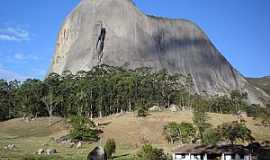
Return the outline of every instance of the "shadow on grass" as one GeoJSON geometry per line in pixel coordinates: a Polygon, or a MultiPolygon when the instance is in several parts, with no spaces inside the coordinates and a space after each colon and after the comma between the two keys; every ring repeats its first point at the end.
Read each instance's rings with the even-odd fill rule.
{"type": "Polygon", "coordinates": [[[107,126],[111,124],[112,122],[111,121],[109,122],[99,123],[98,126],[107,126]]]}
{"type": "Polygon", "coordinates": [[[53,127],[55,125],[65,120],[62,119],[60,120],[59,120],[49,125],[47,128],[53,127]]]}
{"type": "Polygon", "coordinates": [[[129,154],[124,154],[122,155],[113,156],[112,158],[115,159],[126,157],[131,155],[129,154]]]}

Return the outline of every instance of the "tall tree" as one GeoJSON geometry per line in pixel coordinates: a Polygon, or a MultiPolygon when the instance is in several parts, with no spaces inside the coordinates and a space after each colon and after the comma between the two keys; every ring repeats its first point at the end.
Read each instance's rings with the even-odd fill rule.
{"type": "Polygon", "coordinates": [[[9,110],[8,97],[9,96],[8,93],[9,91],[8,82],[4,80],[0,80],[0,121],[2,121],[8,119],[9,115],[8,112],[9,114],[9,110]]]}
{"type": "Polygon", "coordinates": [[[60,75],[56,74],[57,73],[53,73],[49,75],[47,79],[45,79],[44,85],[46,86],[45,93],[43,97],[42,96],[42,101],[46,106],[47,111],[50,118],[49,124],[50,122],[51,124],[51,117],[53,116],[53,112],[57,109],[57,105],[58,107],[63,101],[63,97],[61,94],[61,90],[60,85],[62,81],[60,75]]]}
{"type": "Polygon", "coordinates": [[[189,100],[188,105],[188,106],[191,111],[192,104],[192,100],[191,97],[192,99],[191,93],[192,95],[192,90],[194,83],[193,84],[193,79],[191,74],[188,74],[186,78],[186,84],[188,91],[188,102],[189,100]]]}
{"type": "Polygon", "coordinates": [[[247,141],[250,142],[254,141],[251,130],[247,128],[247,127],[244,122],[233,121],[235,122],[225,123],[223,124],[218,126],[217,128],[218,132],[223,139],[226,140],[230,141],[231,145],[234,145],[237,140],[242,140],[243,142],[247,141]]]}
{"type": "Polygon", "coordinates": [[[210,126],[209,122],[208,124],[207,122],[209,118],[206,112],[206,106],[203,105],[208,103],[203,103],[203,100],[199,100],[200,104],[198,104],[197,109],[196,107],[194,111],[193,112],[193,124],[198,128],[200,139],[202,140],[204,139],[203,134],[207,128],[208,129],[210,126]]]}

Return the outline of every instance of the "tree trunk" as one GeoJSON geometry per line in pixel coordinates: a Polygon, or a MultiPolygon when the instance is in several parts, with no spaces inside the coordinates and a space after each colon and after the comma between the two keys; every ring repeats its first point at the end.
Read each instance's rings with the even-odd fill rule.
{"type": "Polygon", "coordinates": [[[38,117],[38,112],[36,112],[35,117],[36,120],[38,117]]]}
{"type": "Polygon", "coordinates": [[[234,142],[235,141],[231,140],[231,144],[234,151],[234,142]]]}
{"type": "Polygon", "coordinates": [[[191,111],[191,89],[190,85],[188,90],[189,94],[189,102],[188,106],[191,111]]]}
{"type": "Polygon", "coordinates": [[[132,109],[130,97],[128,102],[129,106],[129,112],[132,112],[132,109]]]}
{"type": "Polygon", "coordinates": [[[100,109],[99,114],[99,118],[102,118],[102,111],[100,109]]]}
{"type": "Polygon", "coordinates": [[[8,114],[8,119],[11,119],[11,110],[9,105],[8,109],[9,107],[8,111],[9,109],[8,114]]]}
{"type": "Polygon", "coordinates": [[[90,114],[90,119],[93,120],[93,113],[91,109],[90,114]]]}
{"type": "Polygon", "coordinates": [[[93,106],[92,102],[93,94],[92,87],[91,89],[91,93],[90,98],[91,98],[90,111],[90,119],[93,120],[93,106]]]}
{"type": "Polygon", "coordinates": [[[102,95],[101,97],[100,110],[99,116],[100,116],[101,119],[103,117],[102,112],[103,99],[102,95]]]}
{"type": "Polygon", "coordinates": [[[117,107],[117,113],[119,113],[119,101],[118,97],[116,101],[117,107]]]}
{"type": "Polygon", "coordinates": [[[109,113],[112,114],[114,114],[114,112],[112,108],[113,108],[111,104],[111,102],[109,108],[109,113]]]}
{"type": "Polygon", "coordinates": [[[52,117],[53,115],[53,110],[51,106],[50,107],[49,105],[48,110],[49,117],[52,117]]]}
{"type": "Polygon", "coordinates": [[[93,118],[93,105],[91,103],[90,108],[90,117],[92,121],[93,118]]]}
{"type": "Polygon", "coordinates": [[[172,137],[170,137],[171,141],[171,142],[169,143],[174,144],[174,141],[172,137]]]}
{"type": "Polygon", "coordinates": [[[53,110],[52,107],[49,107],[49,112],[48,110],[49,114],[49,125],[53,124],[52,123],[53,110]]]}
{"type": "Polygon", "coordinates": [[[182,133],[180,129],[179,130],[179,135],[181,146],[183,143],[182,133]]]}

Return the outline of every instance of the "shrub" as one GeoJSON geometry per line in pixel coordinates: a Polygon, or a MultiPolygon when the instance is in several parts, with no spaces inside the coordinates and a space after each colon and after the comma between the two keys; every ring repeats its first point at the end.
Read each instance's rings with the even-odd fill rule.
{"type": "Polygon", "coordinates": [[[220,140],[221,139],[219,134],[216,129],[210,128],[206,129],[203,133],[203,136],[202,143],[206,145],[216,145],[220,140]]]}
{"type": "Polygon", "coordinates": [[[181,141],[181,143],[187,143],[191,142],[191,140],[195,137],[196,133],[196,129],[195,128],[191,123],[187,123],[183,122],[179,124],[174,122],[172,122],[165,126],[164,127],[164,132],[168,141],[173,144],[174,143],[178,141],[181,141]]]}
{"type": "Polygon", "coordinates": [[[106,142],[105,146],[104,147],[106,153],[108,157],[108,158],[112,158],[112,155],[115,153],[116,149],[116,144],[114,139],[108,139],[106,142]]]}
{"type": "Polygon", "coordinates": [[[99,139],[99,135],[102,131],[95,129],[95,125],[92,121],[85,117],[77,116],[73,116],[75,117],[72,117],[70,122],[72,126],[72,131],[71,129],[70,135],[71,139],[75,140],[86,141],[98,141],[99,139]]]}
{"type": "Polygon", "coordinates": [[[137,112],[137,116],[140,117],[146,117],[148,115],[147,110],[147,108],[143,107],[139,107],[138,111],[137,112]]]}
{"type": "Polygon", "coordinates": [[[169,142],[172,144],[177,141],[180,140],[180,134],[179,136],[180,131],[179,128],[180,130],[179,124],[176,123],[176,122],[172,122],[168,124],[169,125],[164,126],[164,133],[166,137],[166,138],[168,141],[169,142]]]}
{"type": "Polygon", "coordinates": [[[193,114],[193,123],[197,128],[199,132],[200,139],[202,139],[203,141],[204,137],[203,136],[206,129],[210,128],[212,126],[208,123],[207,122],[207,121],[209,118],[207,114],[204,110],[200,109],[197,109],[197,111],[194,111],[193,114]]]}
{"type": "Polygon", "coordinates": [[[136,157],[136,160],[168,160],[170,159],[169,156],[168,156],[164,153],[163,149],[154,148],[153,146],[149,144],[145,144],[139,152],[136,157]]]}
{"type": "Polygon", "coordinates": [[[225,140],[226,140],[230,141],[233,146],[235,141],[236,142],[238,140],[242,140],[243,142],[247,141],[251,142],[255,140],[254,139],[252,136],[252,133],[250,129],[248,128],[247,127],[245,123],[236,121],[235,121],[228,123],[224,123],[218,126],[217,129],[218,132],[220,136],[221,137],[225,140]]]}

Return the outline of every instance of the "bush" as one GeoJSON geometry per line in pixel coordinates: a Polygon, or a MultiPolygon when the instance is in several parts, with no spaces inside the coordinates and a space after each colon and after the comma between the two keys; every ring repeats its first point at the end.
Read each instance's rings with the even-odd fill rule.
{"type": "Polygon", "coordinates": [[[225,123],[224,123],[220,125],[217,127],[217,131],[221,137],[225,140],[226,140],[230,141],[233,146],[235,141],[236,142],[238,140],[242,140],[242,142],[249,141],[247,142],[251,142],[255,140],[252,136],[252,134],[251,130],[247,127],[245,123],[236,121],[231,122],[225,123]]]}
{"type": "Polygon", "coordinates": [[[108,158],[112,158],[112,155],[115,153],[116,149],[116,144],[114,139],[109,139],[106,141],[106,145],[105,143],[104,149],[108,157],[108,158]]]}
{"type": "Polygon", "coordinates": [[[71,139],[76,140],[85,141],[89,141],[94,142],[99,140],[99,134],[103,132],[102,131],[95,129],[95,125],[92,121],[85,117],[77,116],[73,116],[75,117],[72,117],[70,122],[72,126],[72,131],[71,129],[70,135],[71,139]]]}
{"type": "Polygon", "coordinates": [[[136,160],[170,160],[171,158],[167,155],[164,153],[163,149],[160,149],[152,147],[153,146],[149,144],[145,144],[139,152],[136,157],[136,160]]]}
{"type": "Polygon", "coordinates": [[[196,133],[196,129],[191,123],[187,123],[183,122],[179,124],[175,122],[172,122],[164,126],[164,134],[165,134],[168,141],[169,142],[173,144],[178,141],[180,141],[182,143],[190,143],[193,138],[195,137],[196,133]]]}
{"type": "Polygon", "coordinates": [[[141,108],[140,106],[137,112],[137,116],[140,117],[146,117],[148,115],[148,111],[146,107],[141,106],[141,108]]]}
{"type": "Polygon", "coordinates": [[[98,133],[100,133],[96,130],[84,128],[80,128],[82,129],[73,129],[70,134],[71,139],[76,140],[84,141],[88,141],[95,142],[99,140],[99,138],[98,133]]]}
{"type": "Polygon", "coordinates": [[[219,134],[216,129],[210,128],[206,129],[203,133],[203,136],[202,143],[206,145],[216,145],[220,140],[221,139],[219,134]]]}

